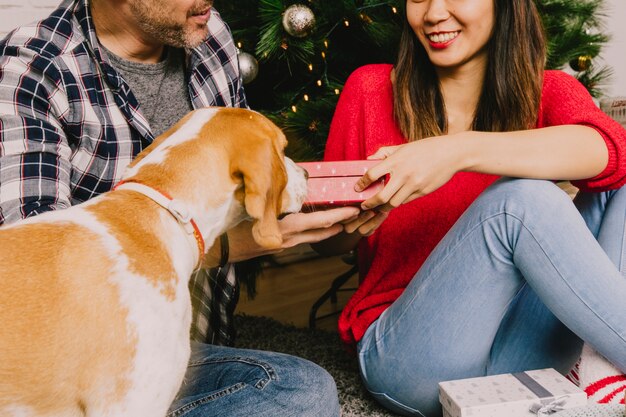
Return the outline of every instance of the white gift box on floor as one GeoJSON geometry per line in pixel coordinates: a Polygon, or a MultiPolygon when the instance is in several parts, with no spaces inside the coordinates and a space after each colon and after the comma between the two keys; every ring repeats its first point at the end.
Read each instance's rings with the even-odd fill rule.
{"type": "Polygon", "coordinates": [[[439,383],[440,393],[440,401],[443,407],[444,417],[515,417],[548,416],[561,410],[587,405],[587,394],[552,368],[511,374],[507,374],[443,382],[439,383]]]}

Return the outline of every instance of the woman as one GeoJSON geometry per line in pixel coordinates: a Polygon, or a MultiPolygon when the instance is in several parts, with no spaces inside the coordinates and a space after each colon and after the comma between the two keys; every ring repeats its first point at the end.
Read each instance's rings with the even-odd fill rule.
{"type": "Polygon", "coordinates": [[[345,232],[316,246],[326,254],[358,248],[362,283],[342,313],[338,327],[344,341],[356,345],[363,380],[369,391],[385,406],[403,415],[441,416],[437,385],[440,381],[550,367],[566,373],[577,360],[584,340],[626,372],[626,258],[624,240],[626,209],[626,134],[623,128],[601,112],[582,85],[564,72],[543,70],[546,50],[540,21],[533,0],[415,0],[406,2],[406,21],[396,66],[374,65],[358,69],[348,80],[337,107],[327,145],[325,160],[384,159],[357,183],[358,189],[387,174],[391,177],[383,191],[363,203],[360,218],[345,224],[345,232]],[[575,203],[550,180],[570,180],[582,190],[575,203]]]}

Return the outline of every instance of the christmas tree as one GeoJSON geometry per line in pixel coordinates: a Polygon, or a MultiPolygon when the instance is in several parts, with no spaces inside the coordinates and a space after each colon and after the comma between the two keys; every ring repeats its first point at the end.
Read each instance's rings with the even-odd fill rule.
{"type": "MultiPolygon", "coordinates": [[[[371,63],[395,63],[396,50],[404,16],[404,0],[239,0],[215,0],[215,6],[230,26],[237,45],[241,52],[239,57],[250,107],[267,115],[285,131],[289,138],[288,155],[297,160],[319,160],[322,156],[330,123],[338,97],[349,74],[360,66],[371,63]]],[[[602,0],[536,0],[537,5],[542,17],[548,40],[548,52],[547,69],[567,67],[583,83],[594,97],[600,96],[600,86],[611,74],[608,68],[595,68],[592,64],[609,38],[601,30],[602,0]]]]}

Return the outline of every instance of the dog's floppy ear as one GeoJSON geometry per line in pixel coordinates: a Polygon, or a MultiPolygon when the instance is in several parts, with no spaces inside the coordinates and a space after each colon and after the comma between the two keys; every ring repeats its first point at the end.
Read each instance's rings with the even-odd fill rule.
{"type": "Polygon", "coordinates": [[[280,231],[277,218],[281,209],[281,194],[286,184],[286,173],[283,166],[278,159],[279,156],[270,144],[258,152],[241,151],[240,156],[239,171],[243,179],[244,202],[247,213],[253,220],[254,224],[252,229],[253,237],[260,246],[273,249],[278,248],[282,245],[282,235],[280,231]]]}

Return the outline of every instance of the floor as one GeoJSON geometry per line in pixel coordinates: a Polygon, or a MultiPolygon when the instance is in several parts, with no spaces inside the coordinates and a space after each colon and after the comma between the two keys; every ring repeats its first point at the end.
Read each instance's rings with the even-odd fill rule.
{"type": "MultiPolygon", "coordinates": [[[[279,265],[266,266],[257,281],[257,295],[253,300],[249,300],[244,290],[236,312],[257,316],[264,316],[273,318],[284,323],[292,324],[298,327],[307,327],[309,320],[309,312],[312,305],[330,286],[333,279],[351,268],[339,257],[320,257],[304,245],[288,251],[288,253],[276,258],[279,265]]],[[[317,316],[339,312],[354,291],[339,291],[337,303],[333,305],[328,300],[320,307],[317,316]]],[[[330,317],[321,319],[316,321],[316,328],[336,331],[337,321],[337,314],[330,317]]],[[[342,288],[354,288],[357,284],[357,278],[355,274],[342,288]]]]}

